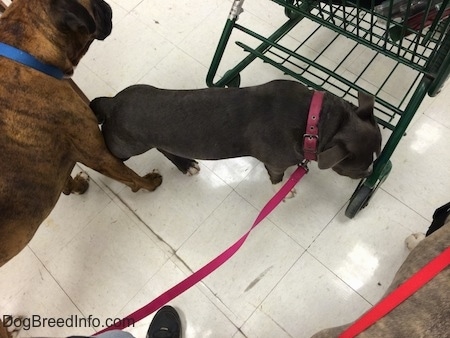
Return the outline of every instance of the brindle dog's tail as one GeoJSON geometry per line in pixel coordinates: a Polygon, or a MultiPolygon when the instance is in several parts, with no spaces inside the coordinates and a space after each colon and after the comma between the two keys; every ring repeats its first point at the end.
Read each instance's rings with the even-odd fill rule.
{"type": "Polygon", "coordinates": [[[109,114],[111,110],[109,106],[110,106],[109,97],[99,97],[97,98],[96,98],[90,102],[90,107],[91,109],[94,113],[98,121],[98,124],[103,124],[109,116],[109,114]]]}

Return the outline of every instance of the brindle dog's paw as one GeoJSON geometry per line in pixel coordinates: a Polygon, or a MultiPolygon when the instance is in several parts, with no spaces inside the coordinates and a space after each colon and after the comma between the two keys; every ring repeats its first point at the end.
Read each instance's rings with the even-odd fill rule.
{"type": "Polygon", "coordinates": [[[74,179],[74,185],[73,192],[79,194],[83,194],[88,190],[89,186],[89,176],[84,172],[79,172],[74,179]]]}
{"type": "Polygon", "coordinates": [[[157,187],[161,185],[162,181],[162,177],[156,169],[152,171],[154,172],[148,174],[144,176],[145,179],[151,182],[152,185],[153,186],[148,189],[151,191],[155,190],[157,187]]]}
{"type": "Polygon", "coordinates": [[[406,244],[409,250],[411,251],[425,238],[425,234],[421,233],[414,233],[406,238],[405,241],[406,244]]]}
{"type": "Polygon", "coordinates": [[[7,337],[10,338],[14,338],[18,337],[18,335],[23,326],[23,318],[25,317],[18,316],[14,316],[7,319],[9,321],[6,323],[2,323],[0,320],[0,325],[4,325],[6,329],[7,337]]]}
{"type": "Polygon", "coordinates": [[[66,182],[62,192],[66,195],[69,195],[73,193],[76,194],[82,194],[86,192],[89,186],[89,177],[85,172],[81,172],[74,178],[73,179],[70,175],[66,181],[66,182]]]}

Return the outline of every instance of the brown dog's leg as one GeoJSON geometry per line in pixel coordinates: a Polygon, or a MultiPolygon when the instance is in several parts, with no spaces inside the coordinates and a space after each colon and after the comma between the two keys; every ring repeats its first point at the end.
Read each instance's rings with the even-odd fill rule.
{"type": "Polygon", "coordinates": [[[107,148],[100,130],[99,130],[94,113],[88,108],[86,119],[78,121],[77,128],[68,129],[71,141],[74,147],[73,152],[73,159],[102,174],[125,184],[131,188],[133,192],[143,189],[150,191],[155,190],[162,182],[162,177],[158,173],[154,172],[141,177],[128,167],[120,160],[112,155],[107,148]],[[89,134],[89,138],[84,136],[89,134]]]}
{"type": "Polygon", "coordinates": [[[65,184],[63,191],[64,194],[67,195],[72,194],[70,193],[82,194],[86,192],[89,186],[89,178],[86,173],[80,172],[74,179],[70,176],[69,176],[65,184]]]}
{"type": "Polygon", "coordinates": [[[6,329],[3,325],[2,321],[0,319],[0,338],[9,338],[11,337],[6,329]]]}
{"type": "Polygon", "coordinates": [[[141,189],[145,189],[149,191],[155,190],[162,182],[162,177],[159,173],[155,172],[149,173],[142,177],[138,175],[124,164],[118,160],[112,157],[113,161],[97,171],[109,177],[121,182],[125,184],[131,188],[134,193],[141,189]]]}
{"type": "Polygon", "coordinates": [[[0,318],[0,338],[13,338],[12,334],[8,331],[6,327],[4,327],[3,323],[0,318]]]}
{"type": "Polygon", "coordinates": [[[11,338],[11,336],[8,331],[4,328],[2,323],[1,322],[0,320],[0,338],[11,338]]]}
{"type": "Polygon", "coordinates": [[[106,150],[106,145],[103,152],[96,157],[92,158],[93,162],[87,161],[83,161],[82,163],[106,176],[123,183],[130,187],[134,193],[135,192],[141,189],[145,189],[151,191],[155,190],[162,182],[162,177],[158,172],[153,172],[141,177],[132,170],[126,166],[123,162],[116,158],[106,150]]]}

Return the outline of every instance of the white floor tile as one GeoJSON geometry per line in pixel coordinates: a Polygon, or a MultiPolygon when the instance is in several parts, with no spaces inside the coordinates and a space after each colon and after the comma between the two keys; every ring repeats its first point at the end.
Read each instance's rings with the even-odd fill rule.
{"type": "Polygon", "coordinates": [[[441,92],[434,98],[433,102],[425,106],[425,114],[434,120],[450,129],[450,122],[448,118],[447,110],[442,107],[448,107],[449,99],[450,99],[448,94],[450,87],[448,81],[441,92]]]}
{"type": "Polygon", "coordinates": [[[158,63],[165,58],[174,47],[172,43],[140,21],[133,13],[130,13],[118,23],[113,30],[112,34],[104,41],[96,41],[81,62],[85,65],[98,76],[102,78],[108,85],[118,91],[135,83],[158,63]]]}
{"type": "MultiPolygon", "coordinates": [[[[152,166],[156,164],[163,178],[163,184],[153,192],[141,191],[134,193],[129,189],[122,190],[119,195],[123,202],[127,204],[149,228],[162,238],[174,249],[178,249],[217,207],[231,191],[230,187],[207,168],[202,166],[199,175],[187,176],[182,173],[158,151],[148,153],[149,157],[143,156],[143,160],[150,160],[152,166]],[[158,160],[151,161],[154,157],[158,160]]],[[[143,161],[140,165],[145,166],[143,161]]]]}
{"type": "Polygon", "coordinates": [[[114,96],[117,91],[110,86],[104,81],[96,74],[83,63],[80,63],[77,67],[73,79],[79,88],[85,93],[89,100],[92,100],[97,97],[104,96],[114,96]]]}
{"type": "Polygon", "coordinates": [[[318,237],[307,251],[312,255],[364,298],[373,304],[379,300],[391,282],[394,274],[409,253],[404,241],[412,232],[425,232],[430,223],[379,188],[366,209],[361,211],[354,220],[350,220],[341,213],[334,219],[318,237]]]}
{"type": "Polygon", "coordinates": [[[449,201],[448,191],[449,182],[448,168],[450,164],[450,153],[444,150],[450,146],[450,141],[447,136],[449,129],[426,116],[422,116],[412,127],[409,131],[406,137],[403,138],[392,157],[393,168],[388,178],[384,184],[384,189],[424,217],[430,219],[435,209],[449,201]]]}
{"type": "Polygon", "coordinates": [[[204,19],[208,17],[218,6],[225,2],[224,0],[194,1],[185,0],[169,1],[146,0],[141,2],[133,11],[139,20],[163,36],[168,40],[175,44],[179,44],[194,28],[198,27],[202,24],[204,19]]]}
{"type": "MultiPolygon", "coordinates": [[[[205,66],[209,68],[219,40],[218,39],[222,33],[229,12],[231,7],[231,3],[227,1],[222,3],[213,13],[202,22],[202,25],[194,29],[179,45],[182,50],[205,66]],[[209,30],[204,28],[209,26],[209,30]]],[[[218,76],[222,76],[228,70],[233,67],[245,57],[248,53],[243,52],[242,48],[236,45],[234,41],[238,40],[254,48],[258,46],[260,42],[253,38],[248,36],[237,30],[233,30],[232,34],[224,55],[220,63],[217,74],[218,76]]],[[[245,12],[246,15],[242,15],[237,23],[241,24],[256,27],[259,35],[268,35],[273,33],[274,27],[249,12],[245,12]]],[[[293,44],[293,39],[288,37],[286,40],[293,44]]],[[[262,70],[259,75],[264,76],[264,72],[262,70]]],[[[256,79],[256,84],[263,83],[256,79]]]]}
{"type": "MultiPolygon", "coordinates": [[[[281,338],[285,338],[292,337],[289,333],[284,330],[270,315],[261,310],[263,306],[260,306],[252,315],[246,322],[242,327],[242,332],[247,336],[245,337],[262,338],[266,337],[269,335],[275,337],[281,338]]],[[[283,299],[279,300],[283,302],[283,299]]],[[[297,319],[294,320],[297,321],[297,319]]]]}
{"type": "Polygon", "coordinates": [[[58,256],[61,250],[65,248],[71,240],[87,226],[110,202],[111,200],[99,187],[95,182],[91,180],[88,192],[82,195],[72,195],[68,196],[62,195],[55,208],[49,216],[39,228],[29,245],[29,246],[44,264],[49,263],[53,258],[58,256]]]}
{"type": "Polygon", "coordinates": [[[86,228],[73,239],[46,267],[69,296],[77,305],[84,315],[95,314],[100,318],[112,318],[142,287],[161,267],[169,257],[133,220],[129,218],[115,202],[110,202],[89,224],[86,228]]]}
{"type": "MultiPolygon", "coordinates": [[[[0,288],[5,291],[0,294],[2,307],[2,312],[4,311],[3,306],[8,303],[14,300],[21,290],[26,289],[36,274],[43,270],[43,265],[32,251],[26,246],[22,251],[11,260],[6,263],[1,269],[0,280],[0,288]]],[[[27,309],[19,309],[20,313],[21,313],[27,309]]],[[[10,313],[15,315],[18,313],[10,313]]]]}
{"type": "Polygon", "coordinates": [[[76,318],[83,317],[77,307],[67,295],[64,290],[53,278],[32,251],[27,246],[23,251],[1,268],[2,272],[0,275],[0,287],[3,291],[0,295],[0,316],[18,316],[23,317],[21,336],[33,337],[40,336],[66,336],[74,334],[92,334],[94,331],[89,327],[79,327],[74,329],[69,327],[76,318]],[[62,318],[64,324],[59,327],[45,320],[45,319],[62,318]]]}
{"type": "Polygon", "coordinates": [[[115,1],[111,0],[112,1],[108,1],[108,3],[111,7],[113,14],[112,20],[113,24],[113,30],[117,24],[127,15],[129,10],[130,10],[142,0],[130,0],[125,2],[123,1],[118,1],[120,0],[115,1]]]}
{"type": "MultiPolygon", "coordinates": [[[[296,186],[297,195],[293,198],[286,200],[278,206],[268,218],[304,248],[308,247],[316,237],[344,205],[355,189],[357,182],[345,177],[340,176],[331,170],[323,171],[318,170],[315,163],[310,163],[310,171],[296,186]]],[[[236,189],[237,192],[257,208],[262,208],[273,195],[273,190],[266,169],[260,163],[236,189]]],[[[289,177],[296,167],[291,167],[285,174],[285,181],[289,177]]]]}
{"type": "Polygon", "coordinates": [[[271,1],[246,0],[244,3],[244,13],[242,17],[246,16],[247,13],[250,13],[266,22],[268,24],[274,27],[278,27],[284,23],[288,20],[284,13],[284,8],[281,6],[271,1]]]}
{"type": "Polygon", "coordinates": [[[188,89],[205,88],[207,84],[205,84],[207,68],[178,48],[175,48],[159,63],[139,80],[139,83],[145,84],[149,84],[156,87],[167,89],[188,89]],[[174,68],[173,65],[180,65],[174,68]]]}
{"type": "Polygon", "coordinates": [[[202,164],[212,171],[225,182],[229,185],[234,188],[246,178],[252,170],[254,168],[260,163],[258,160],[252,157],[244,157],[240,158],[213,161],[205,160],[201,161],[202,164]]]}
{"type": "MultiPolygon", "coordinates": [[[[253,230],[240,250],[225,264],[204,280],[205,285],[238,317],[236,325],[240,326],[248,318],[304,251],[302,248],[270,222],[265,220],[253,230]]],[[[180,249],[177,254],[191,269],[197,270],[233,244],[250,229],[257,215],[257,211],[236,193],[232,193],[180,249]],[[215,234],[222,233],[220,237],[215,234]]]]}
{"type": "MultiPolygon", "coordinates": [[[[191,288],[181,295],[168,303],[170,305],[176,308],[179,313],[184,331],[183,337],[187,338],[206,337],[231,337],[238,330],[218,308],[214,306],[202,292],[208,292],[201,284],[191,288]]],[[[158,296],[187,277],[177,266],[180,262],[175,263],[170,259],[158,272],[120,312],[121,317],[125,316],[133,312],[137,309],[149,303],[158,296]]],[[[144,337],[154,313],[134,326],[126,329],[136,337],[144,337]]]]}
{"type": "MultiPolygon", "coordinates": [[[[310,255],[305,253],[261,305],[253,320],[248,321],[243,328],[243,333],[250,337],[264,337],[271,336],[275,323],[292,337],[308,337],[323,328],[344,324],[350,321],[368,309],[370,305],[355,292],[310,255]],[[264,321],[266,316],[271,318],[274,323],[264,321]]],[[[274,332],[282,332],[277,326],[274,332]]],[[[283,333],[282,337],[287,335],[283,333]]]]}
{"type": "Polygon", "coordinates": [[[107,2],[113,7],[113,16],[115,13],[115,8],[119,7],[119,6],[123,8],[126,11],[130,11],[134,9],[140,3],[144,1],[142,0],[130,0],[124,1],[116,0],[112,0],[107,2]],[[116,4],[115,6],[112,4],[116,4]]]}

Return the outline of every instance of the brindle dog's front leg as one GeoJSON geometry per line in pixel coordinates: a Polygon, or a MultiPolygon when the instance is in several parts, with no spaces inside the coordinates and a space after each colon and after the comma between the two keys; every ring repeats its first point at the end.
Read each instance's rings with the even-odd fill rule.
{"type": "Polygon", "coordinates": [[[102,174],[125,184],[131,188],[133,192],[143,189],[150,191],[155,190],[162,182],[162,176],[155,172],[146,175],[141,177],[128,167],[120,160],[112,155],[112,154],[107,148],[102,135],[98,128],[96,119],[94,113],[88,107],[86,119],[81,121],[76,129],[69,129],[72,146],[74,146],[73,150],[73,159],[101,173],[102,174]],[[87,138],[83,135],[90,135],[87,138]],[[85,132],[78,132],[82,130],[85,132]]]}
{"type": "Polygon", "coordinates": [[[12,323],[8,324],[11,325],[7,328],[0,318],[0,338],[16,338],[21,328],[11,324],[12,323]]]}
{"type": "Polygon", "coordinates": [[[2,321],[0,319],[0,338],[11,338],[11,336],[7,330],[3,325],[2,321]]]}
{"type": "Polygon", "coordinates": [[[112,155],[108,150],[103,142],[99,142],[97,146],[93,152],[84,153],[83,159],[78,161],[96,171],[115,180],[123,183],[129,186],[133,192],[143,189],[150,191],[156,190],[155,189],[162,184],[162,176],[156,172],[150,173],[142,177],[129,168],[120,160],[112,155]]]}
{"type": "Polygon", "coordinates": [[[134,193],[141,189],[145,189],[149,191],[155,190],[162,182],[162,177],[158,172],[153,172],[141,177],[128,167],[121,161],[108,152],[105,146],[105,150],[98,156],[102,158],[95,158],[93,162],[87,161],[80,161],[80,162],[104,175],[123,183],[130,187],[134,193]]]}

